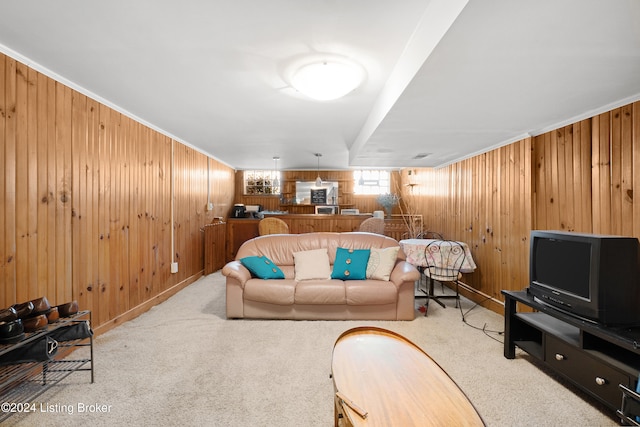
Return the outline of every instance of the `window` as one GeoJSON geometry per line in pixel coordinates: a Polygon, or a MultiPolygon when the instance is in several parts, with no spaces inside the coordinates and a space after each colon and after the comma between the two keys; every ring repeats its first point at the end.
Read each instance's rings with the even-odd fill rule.
{"type": "Polygon", "coordinates": [[[276,195],[280,193],[280,189],[279,185],[280,181],[280,174],[278,171],[270,170],[248,170],[244,172],[244,179],[245,195],[269,195],[273,194],[276,195]]]}
{"type": "Polygon", "coordinates": [[[355,194],[366,195],[372,195],[387,194],[391,192],[390,183],[390,172],[385,170],[357,170],[353,172],[354,184],[354,190],[355,194]]]}

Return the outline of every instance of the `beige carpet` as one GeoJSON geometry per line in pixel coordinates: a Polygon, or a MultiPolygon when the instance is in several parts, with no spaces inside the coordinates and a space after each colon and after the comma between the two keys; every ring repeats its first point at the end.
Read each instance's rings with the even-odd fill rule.
{"type": "MultiPolygon", "coordinates": [[[[515,361],[503,358],[502,336],[488,331],[503,329],[503,317],[479,307],[468,312],[466,325],[450,300],[445,310],[432,302],[427,318],[418,313],[413,322],[226,320],[224,306],[224,279],[218,272],[201,279],[172,298],[141,316],[95,338],[95,383],[90,385],[88,373],[76,373],[38,399],[36,413],[11,417],[5,425],[42,426],[90,425],[95,426],[329,426],[333,425],[333,390],[329,374],[333,343],[342,332],[355,326],[374,325],[400,333],[420,346],[440,364],[466,393],[489,426],[617,426],[613,417],[600,411],[593,404],[528,361],[528,357],[520,351],[515,361]],[[78,412],[78,408],[99,408],[95,404],[107,406],[107,412],[78,412]]],[[[469,310],[473,303],[463,299],[463,311],[469,310]]]]}

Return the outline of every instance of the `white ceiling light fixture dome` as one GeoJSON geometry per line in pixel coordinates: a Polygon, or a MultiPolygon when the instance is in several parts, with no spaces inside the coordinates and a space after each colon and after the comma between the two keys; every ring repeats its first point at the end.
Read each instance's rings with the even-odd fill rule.
{"type": "Polygon", "coordinates": [[[344,57],[330,56],[302,64],[293,72],[291,78],[291,85],[299,92],[315,100],[326,101],[340,98],[348,94],[361,85],[364,80],[365,74],[364,69],[358,64],[344,57]]]}

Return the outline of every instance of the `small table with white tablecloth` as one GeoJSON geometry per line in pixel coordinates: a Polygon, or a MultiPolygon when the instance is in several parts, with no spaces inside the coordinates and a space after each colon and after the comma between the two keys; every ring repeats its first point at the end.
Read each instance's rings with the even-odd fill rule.
{"type": "MultiPolygon", "coordinates": [[[[438,244],[438,242],[447,242],[446,240],[428,239],[404,239],[399,241],[400,247],[405,253],[407,262],[415,266],[421,270],[428,266],[425,251],[428,246],[433,243],[438,244]]],[[[464,260],[460,269],[461,273],[472,273],[477,267],[474,261],[469,248],[467,244],[463,242],[458,242],[462,247],[465,254],[464,260]]],[[[434,287],[433,280],[430,280],[429,289],[425,293],[427,298],[434,299],[444,307],[443,303],[438,301],[438,297],[434,294],[434,287]]],[[[446,250],[450,247],[446,244],[441,247],[441,250],[446,250]]]]}

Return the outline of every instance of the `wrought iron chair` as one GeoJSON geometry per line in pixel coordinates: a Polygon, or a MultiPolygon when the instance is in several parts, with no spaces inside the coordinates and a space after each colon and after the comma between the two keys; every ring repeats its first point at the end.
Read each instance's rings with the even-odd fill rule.
{"type": "Polygon", "coordinates": [[[428,230],[418,234],[417,238],[424,239],[429,239],[444,240],[443,236],[441,233],[428,230]]]}
{"type": "MultiPolygon", "coordinates": [[[[438,232],[426,230],[415,235],[415,238],[419,239],[431,239],[444,240],[444,238],[442,234],[438,232]]],[[[402,235],[402,239],[414,238],[414,237],[410,235],[410,233],[406,232],[402,235]]]]}
{"type": "Polygon", "coordinates": [[[359,227],[358,231],[374,233],[384,235],[385,229],[385,224],[384,219],[378,218],[368,218],[361,223],[359,227]]]}
{"type": "Polygon", "coordinates": [[[425,257],[426,265],[424,269],[424,273],[429,283],[429,290],[425,307],[425,316],[428,308],[429,300],[433,299],[444,308],[445,306],[441,299],[450,298],[455,298],[455,307],[458,308],[459,298],[459,281],[462,276],[460,271],[465,259],[465,252],[463,246],[459,243],[455,241],[443,240],[435,240],[427,245],[425,249],[425,257]],[[446,282],[455,283],[456,295],[434,295],[434,280],[442,284],[446,282]]]}
{"type": "Polygon", "coordinates": [[[284,221],[278,218],[272,217],[268,218],[265,218],[260,221],[258,225],[259,229],[259,235],[278,234],[289,234],[289,228],[288,224],[284,221]]]}

